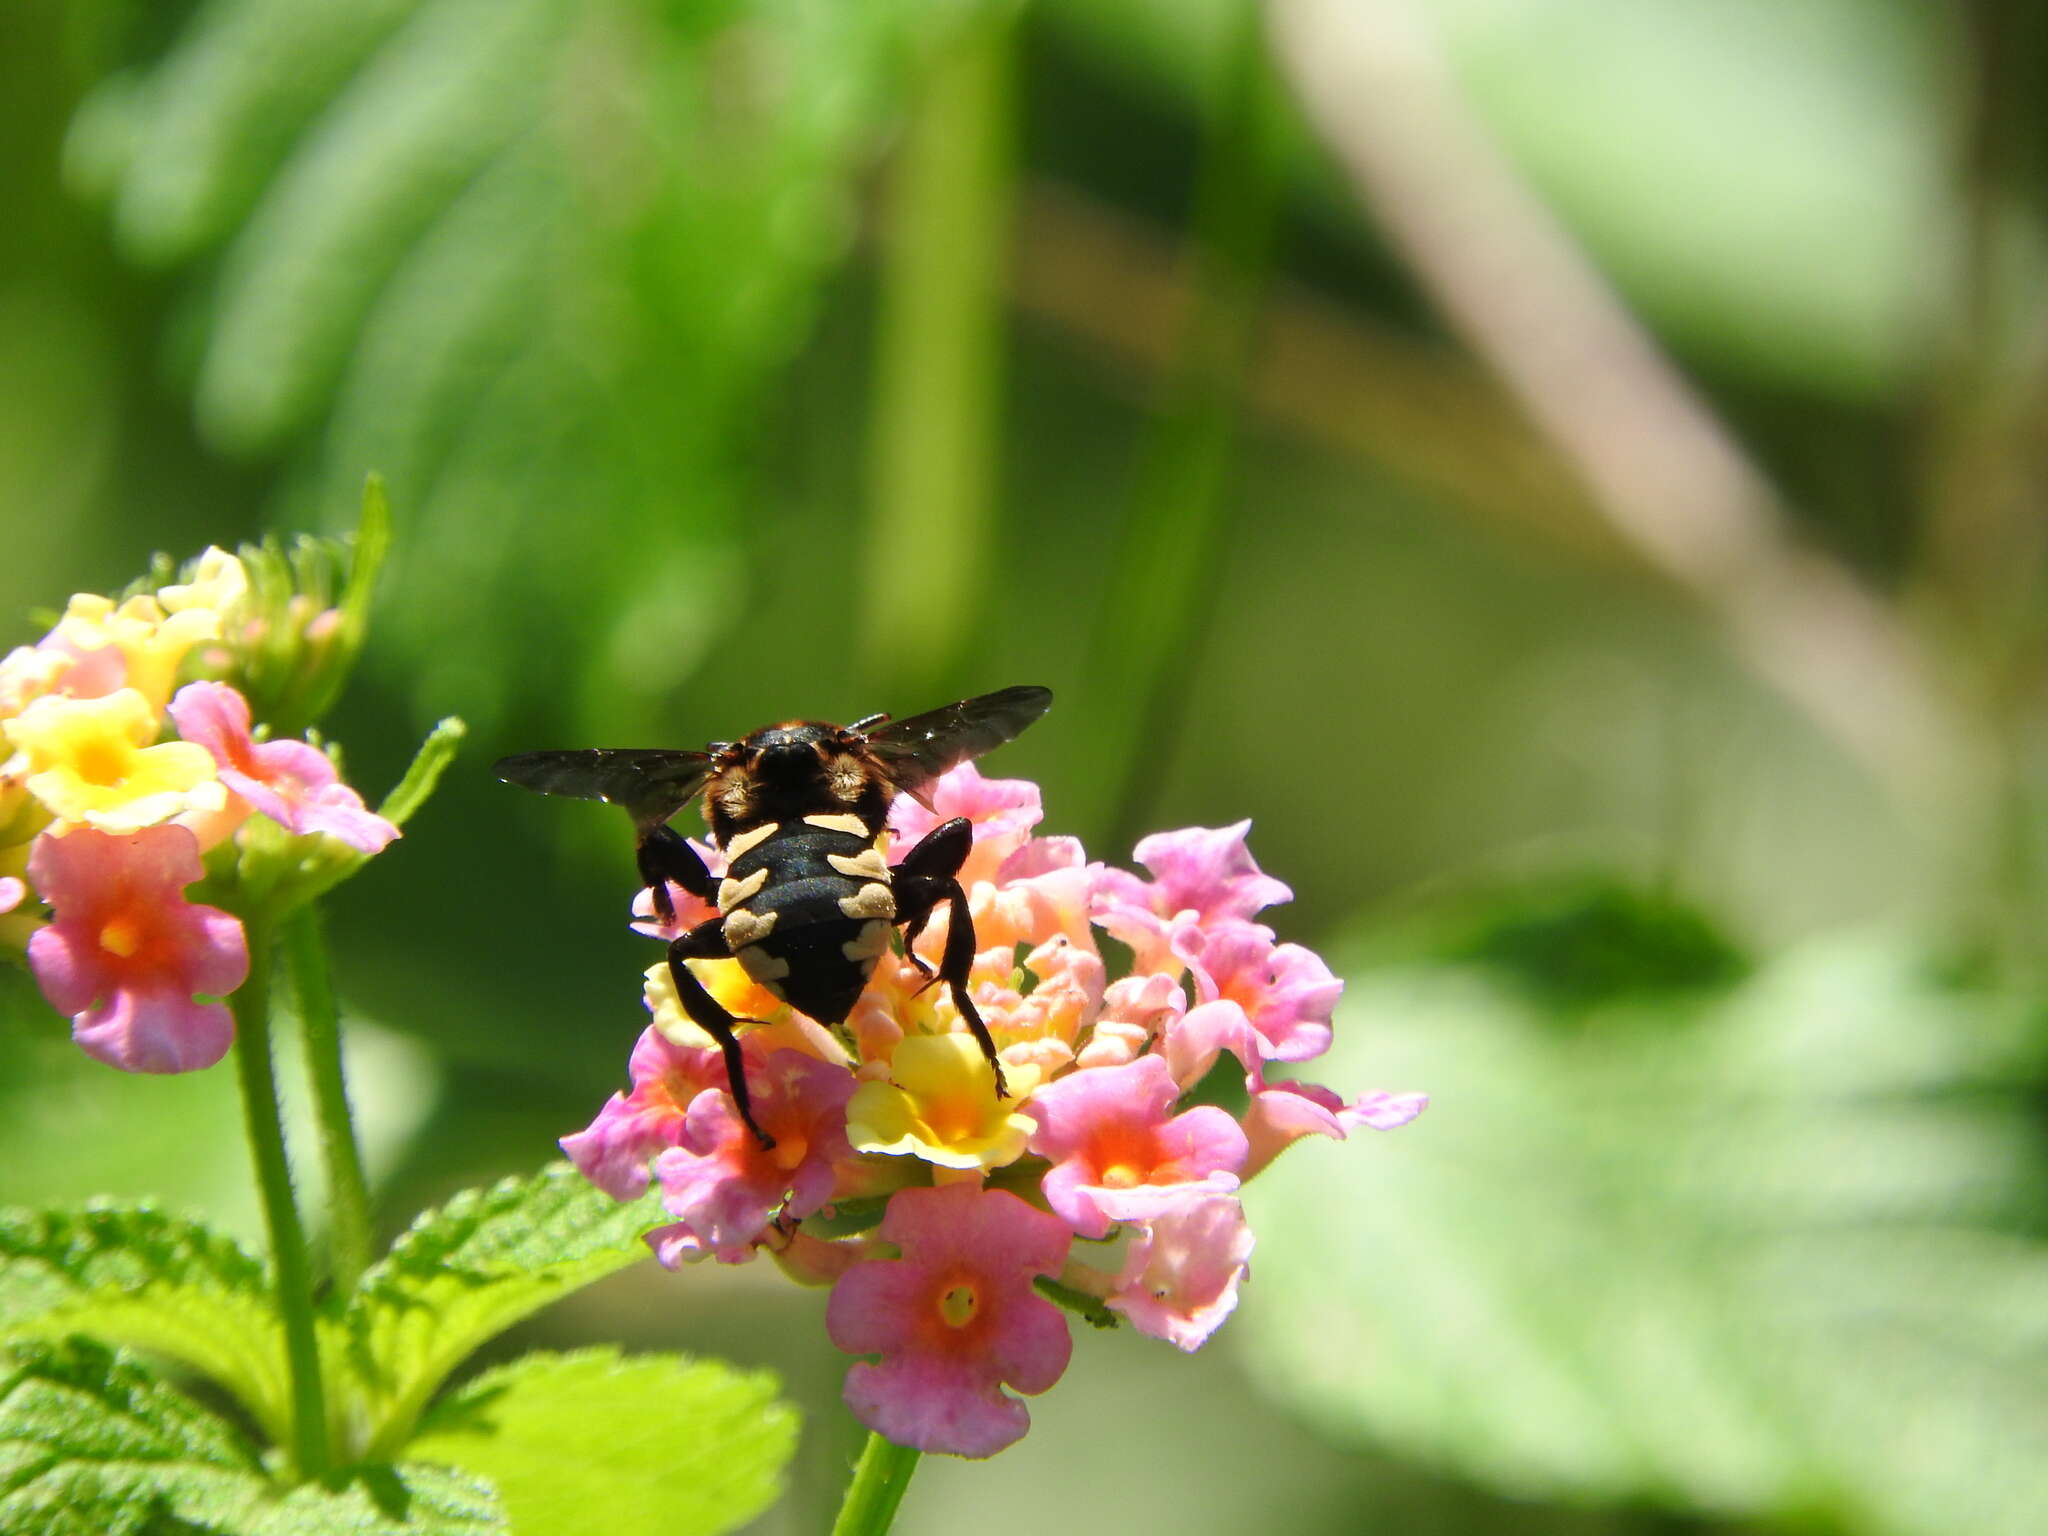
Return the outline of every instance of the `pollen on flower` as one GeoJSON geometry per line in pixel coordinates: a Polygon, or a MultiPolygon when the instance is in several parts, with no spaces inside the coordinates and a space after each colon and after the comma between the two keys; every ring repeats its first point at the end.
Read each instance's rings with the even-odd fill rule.
{"type": "Polygon", "coordinates": [[[140,924],[131,916],[121,916],[108,921],[100,930],[99,943],[101,949],[119,958],[132,958],[142,946],[142,930],[140,924]]]}
{"type": "Polygon", "coordinates": [[[971,1281],[962,1280],[946,1288],[940,1295],[938,1309],[943,1323],[948,1327],[956,1329],[965,1327],[975,1319],[980,1307],[979,1293],[971,1281]]]}

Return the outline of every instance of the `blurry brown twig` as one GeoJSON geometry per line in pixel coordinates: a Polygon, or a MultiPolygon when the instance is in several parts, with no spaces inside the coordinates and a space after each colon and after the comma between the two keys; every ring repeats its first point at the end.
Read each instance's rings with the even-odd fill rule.
{"type": "MultiPolygon", "coordinates": [[[[1456,350],[1403,332],[1283,279],[1269,288],[1244,389],[1250,413],[1335,453],[1359,457],[1492,522],[1564,540],[1588,557],[1615,559],[1623,553],[1620,543],[1587,517],[1583,491],[1492,378],[1456,350]]],[[[1143,378],[1169,366],[1189,297],[1189,266],[1171,235],[1068,186],[1042,181],[1028,187],[1021,212],[1013,295],[1022,311],[1110,353],[1143,378]]]]}
{"type": "Polygon", "coordinates": [[[1271,0],[1267,14],[1277,57],[1313,126],[1335,154],[1382,230],[1475,353],[1487,362],[1574,471],[1607,524],[1644,560],[1693,597],[1724,627],[1737,650],[1895,792],[1923,805],[1949,788],[1972,745],[1897,616],[1840,563],[1794,541],[1774,490],[1516,173],[1464,102],[1424,18],[1408,0],[1271,0]]]}

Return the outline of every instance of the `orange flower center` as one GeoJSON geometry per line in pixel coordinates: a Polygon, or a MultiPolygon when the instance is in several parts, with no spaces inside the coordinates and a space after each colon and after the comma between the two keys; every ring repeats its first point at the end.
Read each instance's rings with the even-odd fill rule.
{"type": "Polygon", "coordinates": [[[111,787],[118,786],[126,779],[133,753],[125,744],[108,741],[94,741],[82,747],[74,760],[74,768],[84,782],[111,787]]]}
{"type": "Polygon", "coordinates": [[[1097,1135],[1090,1150],[1098,1184],[1111,1188],[1129,1188],[1149,1182],[1149,1172],[1157,1158],[1150,1137],[1130,1127],[1120,1125],[1106,1128],[1097,1135]]]}

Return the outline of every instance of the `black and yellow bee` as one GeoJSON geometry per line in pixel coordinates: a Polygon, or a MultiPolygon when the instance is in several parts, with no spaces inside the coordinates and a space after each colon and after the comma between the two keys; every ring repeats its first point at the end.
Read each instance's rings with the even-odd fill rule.
{"type": "Polygon", "coordinates": [[[993,1042],[966,989],[976,940],[958,874],[972,846],[971,823],[957,816],[933,828],[892,869],[880,844],[891,801],[900,792],[926,803],[924,790],[940,774],[1015,738],[1050,707],[1051,692],[1018,685],[900,720],[876,714],[847,725],[786,721],[704,749],[592,749],[533,752],[501,758],[492,769],[501,779],[533,790],[616,803],[630,812],[637,830],[637,869],[664,921],[674,921],[668,881],[717,906],[720,915],[675,937],[667,959],[682,1008],[719,1043],[740,1117],[765,1148],[774,1144],[753,1119],[735,1028],[739,1023],[683,964],[691,958],[734,958],[764,988],[815,1020],[837,1026],[852,1012],[897,924],[905,925],[905,952],[922,972],[944,983],[994,1071],[998,1094],[1008,1094],[993,1042]],[[666,823],[702,792],[713,842],[728,860],[724,877],[714,878],[689,842],[666,823]],[[941,901],[952,903],[943,956],[935,974],[909,948],[941,901]]]}

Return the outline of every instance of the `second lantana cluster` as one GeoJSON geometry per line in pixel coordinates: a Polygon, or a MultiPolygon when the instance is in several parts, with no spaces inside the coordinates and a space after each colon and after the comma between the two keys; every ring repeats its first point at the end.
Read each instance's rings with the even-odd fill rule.
{"type": "MultiPolygon", "coordinates": [[[[1340,983],[1318,956],[1254,920],[1292,892],[1258,869],[1245,844],[1249,823],[1154,834],[1135,849],[1145,875],[1090,862],[1076,838],[1032,834],[1042,814],[1035,784],[984,778],[969,763],[931,785],[929,807],[901,797],[891,817],[892,846],[905,850],[943,819],[968,817],[976,838],[962,878],[978,946],[969,990],[997,1045],[1011,1095],[998,1099],[993,1074],[943,986],[901,952],[886,953],[856,1010],[838,1032],[798,1014],[752,983],[734,961],[688,961],[733,1016],[757,1020],[741,1036],[754,1114],[776,1145],[764,1151],[737,1115],[717,1046],[681,1012],[664,962],[646,972],[645,1000],[654,1018],[630,1057],[631,1086],[562,1146],[593,1182],[623,1201],[658,1183],[671,1222],[648,1235],[661,1262],[746,1261],[765,1250],[799,1281],[833,1286],[826,1324],[836,1346],[866,1358],[848,1372],[846,1399],[865,1425],[903,1446],[980,1457],[1005,1449],[1028,1429],[1027,1396],[1052,1387],[1070,1359],[1069,1312],[1126,1323],[1189,1351],[1204,1343],[1235,1306],[1253,1244],[1237,1191],[1298,1138],[1404,1125],[1424,1107],[1422,1094],[1371,1093],[1351,1100],[1316,1084],[1268,1077],[1272,1064],[1305,1062],[1327,1050],[1340,983]],[[1129,953],[1128,967],[1112,978],[1098,932],[1129,953]]],[[[673,886],[675,923],[659,924],[643,891],[635,927],[664,939],[714,914],[673,886]]],[[[943,907],[916,947],[935,966],[949,918],[943,907]]]]}
{"type": "Polygon", "coordinates": [[[249,974],[249,950],[241,915],[185,895],[203,881],[224,902],[248,890],[253,872],[268,890],[291,878],[317,883],[389,844],[399,828],[366,808],[325,750],[305,740],[267,739],[236,682],[258,655],[304,679],[346,668],[339,612],[288,588],[289,563],[273,549],[250,550],[275,578],[255,594],[244,558],[213,548],[174,579],[118,598],[79,593],[42,640],[0,656],[0,957],[26,961],[48,1002],[72,1019],[74,1039],[88,1054],[124,1070],[162,1073],[199,1069],[220,1061],[234,1038],[228,998],[249,974]]]}

